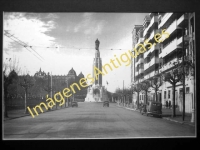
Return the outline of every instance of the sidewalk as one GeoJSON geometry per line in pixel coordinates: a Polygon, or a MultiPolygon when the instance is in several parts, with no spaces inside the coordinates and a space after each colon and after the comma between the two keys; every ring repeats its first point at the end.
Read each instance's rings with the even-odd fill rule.
{"type": "MultiPolygon", "coordinates": [[[[176,117],[172,117],[172,109],[164,108],[162,108],[162,119],[168,120],[171,121],[182,124],[186,124],[192,126],[196,127],[195,126],[195,121],[193,124],[191,121],[191,114],[187,113],[185,113],[185,117],[183,122],[182,117],[182,112],[180,112],[177,108],[176,111],[176,117]]],[[[121,105],[115,104],[119,107],[120,107],[130,110],[139,112],[139,110],[129,107],[126,107],[121,105]]]]}
{"type": "MultiPolygon", "coordinates": [[[[25,110],[23,109],[19,109],[13,110],[15,109],[11,110],[8,110],[8,116],[6,119],[4,116],[4,121],[14,119],[23,117],[28,116],[32,117],[31,116],[30,114],[27,110],[27,114],[25,114],[25,110]]],[[[51,112],[52,111],[64,109],[64,107],[61,108],[58,106],[57,110],[54,106],[52,110],[46,110],[44,107],[43,111],[45,111],[42,113],[51,112]]],[[[42,112],[38,111],[39,114],[42,112]]],[[[68,108],[68,107],[69,106],[65,107],[68,108]]]]}
{"type": "Polygon", "coordinates": [[[179,123],[183,124],[187,124],[193,126],[195,126],[195,122],[192,123],[191,120],[191,113],[185,113],[184,121],[183,122],[182,116],[182,112],[179,111],[177,107],[176,112],[176,117],[172,117],[172,109],[162,108],[162,118],[168,120],[179,123]]]}

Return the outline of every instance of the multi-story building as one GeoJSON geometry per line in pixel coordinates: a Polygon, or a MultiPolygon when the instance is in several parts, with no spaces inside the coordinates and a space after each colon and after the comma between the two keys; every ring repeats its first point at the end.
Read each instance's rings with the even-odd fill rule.
{"type": "MultiPolygon", "coordinates": [[[[170,71],[175,68],[174,63],[180,62],[181,64],[183,51],[185,53],[185,57],[186,61],[194,61],[195,44],[194,27],[194,13],[150,13],[148,17],[147,15],[144,20],[143,26],[139,26],[139,25],[134,27],[133,37],[133,48],[142,43],[146,47],[146,52],[141,54],[134,59],[132,63],[134,63],[132,71],[132,81],[139,83],[145,80],[150,80],[158,74],[162,74],[170,71]],[[161,38],[162,42],[158,43],[155,39],[155,35],[159,33],[162,34],[163,29],[167,29],[164,31],[169,35],[168,38],[161,38]],[[148,39],[149,43],[152,43],[152,48],[148,49],[149,45],[145,45],[144,41],[148,39]],[[138,26],[141,28],[137,31],[138,26]]],[[[186,101],[186,112],[190,112],[193,104],[194,96],[194,79],[192,74],[187,77],[185,81],[186,101]]],[[[157,92],[157,96],[159,101],[165,105],[166,101],[171,102],[172,105],[172,86],[169,82],[164,82],[157,92]]],[[[176,84],[175,100],[175,104],[179,107],[180,111],[182,110],[182,89],[183,85],[181,81],[176,84]]],[[[153,88],[149,88],[149,92],[148,97],[149,100],[155,100],[156,93],[153,88]]],[[[139,100],[143,101],[145,99],[143,91],[140,92],[139,100]]]]}
{"type": "MultiPolygon", "coordinates": [[[[35,73],[34,78],[42,78],[47,82],[45,82],[48,86],[48,83],[50,88],[52,85],[52,94],[53,94],[64,89],[65,88],[70,86],[70,84],[75,83],[79,83],[79,80],[82,78],[84,78],[84,74],[83,76],[82,72],[77,76],[76,72],[72,67],[71,71],[70,69],[67,75],[52,75],[52,79],[49,73],[45,73],[44,71],[41,71],[41,67],[39,71],[35,73]],[[49,79],[49,83],[48,81],[49,79]]],[[[76,92],[75,97],[77,99],[84,99],[86,96],[87,92],[87,88],[76,92]]]]}

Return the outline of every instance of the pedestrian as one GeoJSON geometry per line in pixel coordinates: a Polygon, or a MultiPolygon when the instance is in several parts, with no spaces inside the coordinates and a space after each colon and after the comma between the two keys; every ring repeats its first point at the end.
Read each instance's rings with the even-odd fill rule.
{"type": "Polygon", "coordinates": [[[168,108],[168,101],[166,99],[166,108],[168,108]]]}
{"type": "Polygon", "coordinates": [[[171,101],[169,101],[169,109],[171,109],[171,101]]]}

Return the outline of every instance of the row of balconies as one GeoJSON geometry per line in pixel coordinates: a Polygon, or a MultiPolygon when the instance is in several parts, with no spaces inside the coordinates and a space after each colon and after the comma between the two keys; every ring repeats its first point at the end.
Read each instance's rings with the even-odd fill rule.
{"type": "MultiPolygon", "coordinates": [[[[144,79],[141,80],[145,80],[150,78],[154,76],[159,73],[164,72],[164,71],[169,69],[175,66],[176,63],[177,65],[178,60],[177,62],[177,58],[174,59],[167,63],[162,66],[159,70],[159,72],[154,70],[148,74],[144,75],[144,79]]],[[[135,74],[137,75],[144,72],[145,69],[141,69],[143,68],[139,69],[139,70],[140,71],[135,74]]],[[[179,63],[183,62],[182,61],[182,59],[179,59],[179,63]]],[[[145,65],[147,65],[146,63],[145,65]]]]}
{"type": "Polygon", "coordinates": [[[169,19],[173,14],[174,13],[165,13],[165,14],[161,19],[160,25],[159,23],[158,25],[159,30],[169,19]]]}
{"type": "MultiPolygon", "coordinates": [[[[175,30],[179,28],[178,26],[186,19],[188,19],[188,18],[186,14],[183,14],[178,20],[174,20],[174,22],[167,28],[166,32],[170,34],[172,34],[175,30]]],[[[162,29],[161,28],[170,18],[173,14],[174,13],[164,13],[166,14],[162,17],[161,22],[158,26],[158,27],[159,28],[154,30],[153,30],[150,35],[149,39],[153,39],[155,34],[161,31],[159,30],[158,29],[162,29]]],[[[152,27],[153,23],[158,22],[158,16],[156,16],[152,17],[152,18],[149,25],[148,26],[144,31],[143,33],[143,37],[145,37],[148,32],[150,32],[150,28],[152,27]]],[[[142,41],[138,40],[138,44],[137,42],[138,45],[141,41],[142,43],[144,39],[142,38],[141,38],[142,41]]]]}
{"type": "Polygon", "coordinates": [[[145,70],[154,65],[154,64],[158,64],[159,62],[159,58],[157,57],[153,57],[149,63],[144,64],[144,70],[145,70]]]}
{"type": "Polygon", "coordinates": [[[144,80],[151,78],[151,77],[155,76],[155,71],[152,71],[151,73],[144,75],[144,80]]]}
{"type": "Polygon", "coordinates": [[[177,58],[176,58],[167,63],[163,65],[162,66],[159,70],[160,73],[165,71],[166,70],[167,70],[175,66],[174,64],[175,62],[175,64],[178,63],[178,60],[180,64],[182,61],[182,59],[177,60],[177,58]]]}
{"type": "Polygon", "coordinates": [[[142,63],[144,63],[144,58],[140,57],[142,58],[139,58],[137,62],[136,61],[135,66],[137,66],[142,63]]]}
{"type": "Polygon", "coordinates": [[[163,51],[159,54],[160,55],[158,56],[163,58],[164,57],[173,51],[178,48],[181,48],[181,46],[179,46],[181,41],[180,42],[180,38],[179,37],[178,41],[176,37],[175,39],[171,41],[171,42],[166,45],[168,46],[166,46],[161,50],[163,51]]]}
{"type": "MultiPolygon", "coordinates": [[[[174,20],[171,25],[167,28],[165,32],[169,34],[169,35],[173,34],[174,31],[176,31],[176,29],[181,29],[180,25],[186,18],[187,20],[187,15],[183,14],[178,20],[174,20]]],[[[165,37],[162,38],[165,39],[165,37]]]]}
{"type": "Polygon", "coordinates": [[[137,48],[137,45],[144,42],[144,38],[139,38],[137,43],[136,46],[137,48]]]}
{"type": "MultiPolygon", "coordinates": [[[[155,34],[160,33],[161,33],[161,30],[159,29],[153,29],[151,33],[150,34],[149,39],[150,41],[154,39],[155,34]]],[[[152,42],[152,44],[153,44],[153,43],[152,42]]]]}
{"type": "MultiPolygon", "coordinates": [[[[182,43],[183,39],[181,36],[180,38],[176,38],[165,46],[162,50],[162,51],[159,55],[160,58],[163,58],[170,53],[176,49],[182,47],[182,43]]],[[[166,30],[167,33],[171,34],[177,29],[179,29],[179,25],[186,19],[187,19],[187,15],[183,14],[181,17],[176,20],[174,20],[171,24],[166,30]]],[[[159,58],[157,58],[153,57],[149,63],[144,64],[144,68],[145,69],[141,68],[137,71],[136,72],[136,76],[138,75],[153,65],[157,63],[159,63],[159,58]]],[[[144,63],[144,59],[151,53],[155,50],[160,48],[160,44],[155,44],[157,45],[153,45],[150,50],[149,50],[144,53],[144,58],[139,58],[135,66],[136,66],[141,63],[144,63]]],[[[162,18],[160,23],[157,28],[161,28],[170,18],[173,14],[174,13],[166,13],[162,18]]],[[[149,25],[144,31],[143,36],[145,36],[146,35],[153,24],[153,23],[158,21],[158,19],[156,15],[154,18],[153,16],[149,25]]],[[[163,65],[161,69],[158,70],[160,71],[164,71],[172,67],[173,67],[173,62],[176,61],[177,63],[177,60],[174,60],[170,63],[163,65]]],[[[158,30],[153,30],[150,35],[150,39],[154,38],[154,36],[157,32],[158,33],[162,31],[160,30],[156,29],[158,30]]],[[[154,76],[154,73],[149,73],[151,74],[145,75],[145,78],[154,76]]],[[[144,38],[140,38],[137,44],[144,41],[144,38]]],[[[184,40],[189,40],[189,37],[185,35],[184,40]]]]}
{"type": "Polygon", "coordinates": [[[144,72],[144,66],[141,66],[136,68],[136,73],[135,74],[136,76],[144,72]]]}
{"type": "Polygon", "coordinates": [[[143,33],[143,37],[145,37],[148,32],[150,32],[150,30],[152,26],[155,22],[158,22],[158,16],[153,16],[151,19],[150,23],[146,29],[145,29],[143,33]]]}
{"type": "Polygon", "coordinates": [[[155,50],[157,50],[161,47],[160,46],[158,43],[157,45],[153,45],[149,50],[144,53],[144,59],[151,53],[155,50]]]}
{"type": "Polygon", "coordinates": [[[178,17],[177,24],[178,26],[182,27],[182,25],[184,21],[184,20],[188,20],[188,14],[183,14],[179,19],[178,17]]]}
{"type": "Polygon", "coordinates": [[[139,81],[139,83],[144,81],[144,78],[140,78],[139,81]]]}

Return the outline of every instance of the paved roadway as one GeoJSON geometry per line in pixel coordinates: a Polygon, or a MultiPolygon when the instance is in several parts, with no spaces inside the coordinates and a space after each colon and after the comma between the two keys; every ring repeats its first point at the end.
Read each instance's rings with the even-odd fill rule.
{"type": "Polygon", "coordinates": [[[30,116],[22,117],[21,118],[4,121],[4,139],[36,139],[57,138],[62,139],[67,138],[125,138],[166,137],[176,137],[195,136],[195,128],[188,125],[184,125],[166,120],[159,118],[151,117],[142,115],[138,112],[129,110],[122,108],[116,106],[116,103],[110,105],[110,107],[103,107],[101,103],[92,103],[79,103],[79,108],[67,108],[59,110],[44,113],[39,115],[34,118],[30,116]]]}

